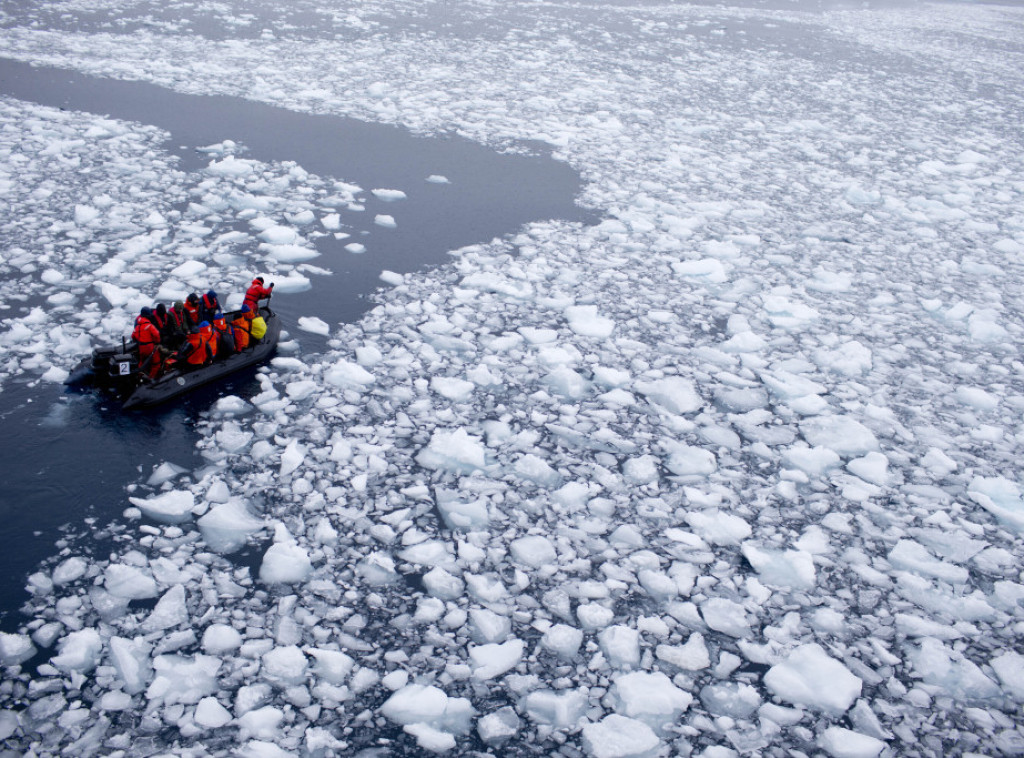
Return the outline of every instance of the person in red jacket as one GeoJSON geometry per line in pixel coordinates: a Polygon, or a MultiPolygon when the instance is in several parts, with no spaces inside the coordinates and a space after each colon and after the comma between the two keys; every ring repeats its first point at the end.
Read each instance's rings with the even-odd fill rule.
{"type": "Polygon", "coordinates": [[[235,346],[236,352],[242,352],[249,346],[251,331],[251,310],[247,305],[243,305],[237,316],[231,323],[234,332],[235,346]]]}
{"type": "Polygon", "coordinates": [[[175,356],[174,361],[175,365],[179,366],[184,370],[192,370],[209,364],[213,359],[208,345],[200,332],[199,327],[194,327],[190,332],[175,356]]]}
{"type": "Polygon", "coordinates": [[[212,323],[217,313],[221,312],[221,308],[216,291],[210,290],[200,298],[199,307],[199,317],[201,321],[207,321],[212,323]]]}
{"type": "Polygon", "coordinates": [[[195,292],[188,295],[184,304],[184,308],[189,315],[194,326],[198,326],[202,319],[199,318],[199,297],[195,292]]]}
{"type": "Polygon", "coordinates": [[[159,373],[162,361],[162,354],[160,350],[161,335],[154,321],[151,309],[143,306],[135,322],[135,327],[131,336],[138,346],[139,352],[139,370],[146,373],[150,378],[155,378],[159,373]]]}
{"type": "Polygon", "coordinates": [[[205,345],[207,346],[211,359],[216,359],[218,346],[215,332],[211,324],[207,321],[202,321],[199,326],[199,332],[205,345]]]}
{"type": "Polygon", "coordinates": [[[268,287],[264,287],[264,278],[258,275],[253,281],[246,293],[243,303],[254,313],[258,312],[258,304],[261,299],[270,298],[274,287],[273,281],[268,287]]]}

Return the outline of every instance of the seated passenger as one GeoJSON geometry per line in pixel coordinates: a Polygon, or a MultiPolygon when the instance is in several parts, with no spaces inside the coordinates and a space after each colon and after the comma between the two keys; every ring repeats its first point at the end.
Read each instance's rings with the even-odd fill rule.
{"type": "Polygon", "coordinates": [[[192,370],[209,364],[212,360],[212,354],[198,327],[193,327],[175,356],[173,363],[183,370],[192,370]]]}
{"type": "Polygon", "coordinates": [[[203,319],[199,318],[200,304],[198,295],[196,293],[192,293],[187,296],[184,304],[184,308],[191,318],[193,326],[197,326],[203,319]]]}
{"type": "Polygon", "coordinates": [[[168,312],[167,327],[163,336],[164,344],[173,349],[178,349],[196,324],[192,320],[182,301],[176,301],[168,312]]]}
{"type": "Polygon", "coordinates": [[[256,314],[251,321],[250,332],[252,343],[256,343],[264,337],[267,331],[267,323],[261,315],[256,314]]]}
{"type": "Polygon", "coordinates": [[[199,332],[205,345],[207,346],[211,356],[211,360],[216,359],[218,345],[215,333],[213,328],[209,322],[204,320],[199,324],[199,332]]]}
{"type": "Polygon", "coordinates": [[[200,299],[199,306],[199,312],[200,320],[212,322],[216,315],[221,309],[217,295],[215,291],[210,290],[200,299]]]}
{"type": "Polygon", "coordinates": [[[159,349],[161,340],[160,332],[154,322],[151,309],[143,306],[135,322],[135,327],[130,337],[138,344],[139,356],[139,371],[153,379],[159,374],[163,356],[159,349]]]}
{"type": "Polygon", "coordinates": [[[235,352],[236,348],[232,327],[228,325],[227,321],[222,313],[217,313],[212,324],[214,332],[214,336],[217,343],[217,354],[223,358],[227,358],[235,352]]]}
{"type": "Polygon", "coordinates": [[[231,323],[234,332],[235,348],[236,352],[241,352],[249,346],[250,342],[251,321],[252,313],[250,309],[247,305],[243,305],[236,317],[231,323]]]}

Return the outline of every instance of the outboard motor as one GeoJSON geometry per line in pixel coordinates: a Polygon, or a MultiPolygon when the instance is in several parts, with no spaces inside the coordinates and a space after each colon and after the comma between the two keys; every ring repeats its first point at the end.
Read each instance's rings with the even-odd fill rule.
{"type": "Polygon", "coordinates": [[[125,352],[111,355],[108,360],[108,367],[107,374],[110,384],[124,386],[133,385],[137,382],[138,366],[138,360],[135,354],[131,352],[125,352]]]}

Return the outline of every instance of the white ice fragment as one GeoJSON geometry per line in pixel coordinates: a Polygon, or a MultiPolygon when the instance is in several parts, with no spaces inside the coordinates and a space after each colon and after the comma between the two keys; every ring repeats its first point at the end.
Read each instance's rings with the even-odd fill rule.
{"type": "Polygon", "coordinates": [[[530,718],[538,723],[550,725],[559,729],[566,729],[576,727],[580,718],[585,715],[588,705],[588,697],[585,690],[569,690],[556,693],[550,689],[531,691],[523,700],[522,707],[530,718]]]}
{"type": "Polygon", "coordinates": [[[513,707],[506,706],[484,716],[477,721],[477,731],[482,741],[489,746],[499,746],[520,732],[521,722],[513,707]]]}
{"type": "Polygon", "coordinates": [[[92,206],[81,204],[77,204],[74,209],[74,220],[76,225],[81,226],[86,226],[96,219],[100,216],[100,211],[96,208],[92,206]]]}
{"type": "Polygon", "coordinates": [[[792,446],[784,451],[782,455],[782,461],[787,467],[801,471],[811,476],[820,476],[828,471],[837,467],[841,462],[840,455],[828,447],[820,446],[811,447],[801,444],[792,446]]]}
{"type": "Polygon", "coordinates": [[[276,276],[274,291],[279,294],[285,293],[290,294],[296,294],[300,292],[308,291],[311,287],[310,280],[305,276],[299,273],[294,272],[284,276],[276,276]]]}
{"type": "Polygon", "coordinates": [[[40,376],[43,381],[59,384],[63,383],[67,378],[70,375],[68,370],[57,366],[51,366],[40,376]]]}
{"type": "Polygon", "coordinates": [[[253,516],[242,501],[232,500],[227,502],[216,505],[197,522],[204,539],[211,550],[220,553],[233,553],[246,544],[249,535],[264,527],[263,521],[253,516]]]}
{"type": "Polygon", "coordinates": [[[687,522],[700,537],[715,545],[738,545],[751,535],[751,527],[743,518],[715,509],[703,511],[690,511],[685,517],[687,522]]]}
{"type": "Polygon", "coordinates": [[[204,729],[218,729],[230,723],[233,717],[229,711],[212,695],[201,699],[197,705],[192,719],[196,724],[204,729]]]}
{"type": "Polygon", "coordinates": [[[465,590],[465,585],[461,578],[451,574],[439,566],[435,566],[422,577],[424,587],[430,596],[445,600],[453,600],[461,597],[465,590]]]}
{"type": "Polygon", "coordinates": [[[876,758],[886,746],[885,742],[874,737],[837,726],[831,726],[824,730],[818,739],[818,745],[834,758],[876,758]]]}
{"type": "Polygon", "coordinates": [[[968,495],[982,507],[991,513],[997,518],[1020,533],[1024,533],[1024,504],[1018,484],[998,475],[997,477],[975,477],[968,487],[968,495]]]}
{"type": "Polygon", "coordinates": [[[179,584],[170,588],[159,600],[142,625],[142,629],[146,632],[160,631],[189,623],[189,616],[186,603],[186,591],[183,585],[179,584]]]}
{"type": "Polygon", "coordinates": [[[212,624],[204,631],[201,642],[202,649],[207,653],[215,656],[224,655],[238,649],[242,643],[242,636],[237,630],[227,624],[212,624]]]}
{"type": "Polygon", "coordinates": [[[1024,655],[1014,651],[1008,651],[992,659],[990,663],[1005,691],[1019,703],[1024,703],[1024,655]]]}
{"type": "Polygon", "coordinates": [[[456,742],[454,735],[448,732],[438,729],[428,723],[412,723],[404,726],[402,730],[415,738],[418,747],[426,751],[434,753],[443,753],[455,748],[456,742]]]}
{"type": "Polygon", "coordinates": [[[70,672],[87,673],[96,667],[100,660],[103,647],[103,642],[98,632],[92,628],[86,628],[81,630],[70,632],[58,642],[58,654],[49,660],[52,665],[63,671],[70,672]]]}
{"type": "Polygon", "coordinates": [[[719,349],[727,353],[750,353],[757,352],[767,347],[767,341],[762,337],[748,330],[735,334],[719,346],[719,349]]]}
{"type": "Polygon", "coordinates": [[[991,679],[972,661],[961,652],[948,647],[938,640],[926,637],[921,639],[920,646],[908,645],[907,659],[925,684],[932,685],[941,689],[944,694],[956,700],[970,702],[983,701],[998,697],[1000,693],[1000,687],[991,679]]]}
{"type": "Polygon", "coordinates": [[[83,559],[77,556],[73,556],[66,559],[55,568],[51,578],[54,585],[61,586],[73,582],[85,575],[88,568],[88,563],[83,559]]]}
{"type": "Polygon", "coordinates": [[[866,455],[851,461],[845,466],[849,471],[867,482],[880,486],[885,486],[889,481],[888,466],[888,458],[880,452],[870,452],[866,455]]]}
{"type": "Polygon", "coordinates": [[[400,190],[392,189],[371,189],[372,194],[382,201],[389,202],[400,200],[406,198],[406,193],[400,190]]]}
{"type": "Polygon", "coordinates": [[[856,340],[851,340],[832,350],[820,350],[815,353],[814,360],[822,369],[850,377],[857,377],[870,371],[873,365],[871,350],[856,340]]]}
{"type": "Polygon", "coordinates": [[[150,498],[128,497],[129,501],[140,509],[145,516],[160,523],[171,524],[190,522],[193,516],[192,512],[195,505],[195,499],[193,493],[187,490],[172,490],[150,498]]]}
{"type": "Polygon", "coordinates": [[[418,723],[438,723],[443,717],[448,706],[449,698],[445,692],[434,686],[415,684],[410,684],[396,692],[381,706],[381,713],[391,721],[403,725],[418,723]]]}
{"type": "Polygon", "coordinates": [[[958,464],[941,450],[933,447],[921,458],[921,465],[925,467],[928,471],[938,476],[945,476],[957,470],[958,464]]]}
{"type": "Polygon", "coordinates": [[[531,535],[514,540],[510,546],[511,555],[517,562],[533,568],[537,568],[555,563],[557,555],[554,547],[548,539],[541,535],[531,535]]]}
{"type": "Polygon", "coordinates": [[[397,224],[393,216],[385,214],[379,214],[375,216],[374,223],[385,228],[396,228],[397,224]]]}
{"type": "Polygon", "coordinates": [[[843,457],[863,456],[870,452],[878,450],[878,441],[870,430],[858,421],[848,416],[831,415],[815,417],[801,422],[800,428],[803,435],[811,445],[824,447],[832,450],[843,457]]]}
{"type": "Polygon", "coordinates": [[[15,666],[31,658],[36,653],[36,649],[28,635],[15,634],[0,632],[0,666],[15,666]]]}
{"type": "Polygon", "coordinates": [[[342,685],[354,668],[354,660],[344,652],[319,648],[309,648],[305,651],[314,658],[313,674],[320,679],[336,686],[342,685]]]}
{"type": "Polygon", "coordinates": [[[433,376],[430,381],[430,386],[431,390],[446,398],[455,402],[465,402],[471,397],[476,387],[475,383],[456,377],[449,377],[433,376]]]}
{"type": "Polygon", "coordinates": [[[513,469],[516,475],[520,478],[550,489],[559,486],[563,477],[542,458],[534,454],[530,453],[521,457],[515,462],[513,469]]]}
{"type": "Polygon", "coordinates": [[[608,663],[614,668],[636,668],[640,662],[639,632],[635,629],[624,625],[613,625],[602,630],[598,636],[601,649],[608,663]]]}
{"type": "Polygon", "coordinates": [[[706,477],[713,473],[717,470],[717,461],[715,455],[709,451],[698,447],[678,443],[674,443],[668,446],[669,455],[665,462],[665,467],[676,476],[689,477],[706,477]]]}
{"type": "Polygon", "coordinates": [[[744,638],[749,636],[751,629],[743,606],[736,602],[727,598],[713,597],[703,602],[700,607],[701,616],[709,628],[736,638],[744,638]]]}
{"type": "Polygon", "coordinates": [[[436,470],[446,470],[458,473],[468,473],[485,468],[486,449],[480,438],[470,435],[463,427],[451,431],[435,429],[428,444],[416,456],[416,461],[425,468],[436,470]]]}
{"type": "Polygon", "coordinates": [[[577,607],[576,614],[579,621],[582,627],[587,630],[595,630],[603,628],[609,625],[614,617],[614,612],[610,609],[596,602],[590,603],[582,603],[577,607]]]}
{"type": "Polygon", "coordinates": [[[338,387],[361,390],[374,383],[375,376],[359,365],[343,359],[338,359],[324,374],[324,380],[338,387]]]}
{"type": "Polygon", "coordinates": [[[192,657],[173,655],[158,656],[153,663],[155,677],[145,692],[148,700],[161,699],[164,705],[171,705],[176,703],[195,704],[204,697],[214,694],[218,688],[217,674],[222,662],[214,657],[198,654],[192,657]]]}
{"type": "Polygon", "coordinates": [[[800,550],[777,550],[762,548],[750,542],[744,542],[742,549],[742,553],[758,573],[760,580],[768,585],[804,591],[812,590],[816,584],[813,558],[810,553],[800,550]]]}
{"type": "Polygon", "coordinates": [[[115,670],[125,692],[132,695],[144,692],[154,674],[150,654],[151,645],[141,637],[131,640],[114,635],[109,641],[109,662],[115,670]]]}
{"type": "Polygon", "coordinates": [[[156,597],[158,593],[156,582],[150,574],[135,566],[114,563],[109,565],[104,572],[104,585],[109,593],[117,597],[134,600],[156,597]]]}
{"type": "Polygon", "coordinates": [[[365,253],[367,249],[365,245],[358,243],[350,243],[345,245],[345,249],[352,254],[361,254],[365,253]]]}
{"type": "Polygon", "coordinates": [[[451,183],[446,176],[440,175],[431,175],[426,178],[427,182],[439,184],[446,184],[451,183]]]}
{"type": "Polygon", "coordinates": [[[211,161],[205,170],[209,173],[222,176],[235,177],[247,176],[255,172],[255,164],[253,161],[237,159],[232,155],[228,155],[221,161],[211,161]]]}
{"type": "Polygon", "coordinates": [[[501,644],[493,643],[471,647],[469,653],[473,666],[473,676],[476,680],[484,681],[497,677],[515,667],[522,658],[525,646],[522,640],[516,639],[511,639],[501,644]]]}
{"type": "Polygon", "coordinates": [[[584,634],[580,629],[564,624],[555,624],[544,633],[541,642],[541,646],[566,660],[571,660],[575,658],[583,641],[584,634]]]}
{"type": "Polygon", "coordinates": [[[969,577],[969,571],[965,568],[940,560],[934,556],[922,545],[914,540],[906,539],[900,539],[889,552],[888,559],[893,566],[925,576],[929,576],[956,584],[965,584],[969,577]]]}
{"type": "Polygon", "coordinates": [[[673,271],[680,276],[694,281],[698,283],[720,284],[728,280],[726,269],[722,262],[714,257],[696,260],[676,261],[671,264],[673,271]]]}
{"type": "Polygon", "coordinates": [[[606,716],[600,721],[585,724],[582,729],[582,741],[584,749],[590,758],[643,758],[653,754],[661,744],[661,740],[649,726],[641,721],[614,713],[606,716]]]}
{"type": "Polygon", "coordinates": [[[261,676],[272,684],[282,689],[304,683],[308,666],[308,661],[304,653],[296,645],[284,645],[273,648],[262,656],[261,676]]]}
{"type": "Polygon", "coordinates": [[[324,336],[329,336],[330,332],[330,324],[317,317],[300,317],[297,321],[297,325],[299,329],[307,332],[324,336]]]}
{"type": "Polygon", "coordinates": [[[661,379],[645,382],[637,382],[633,385],[637,391],[646,396],[649,401],[673,414],[679,415],[693,412],[700,409],[703,404],[703,400],[697,392],[692,382],[681,377],[672,376],[661,379]]]}
{"type": "Polygon", "coordinates": [[[837,718],[847,711],[860,694],[862,686],[862,680],[853,674],[840,662],[832,658],[816,643],[802,645],[792,651],[784,661],[771,667],[764,677],[764,683],[771,692],[785,701],[820,711],[837,718]]]}
{"type": "Polygon", "coordinates": [[[306,456],[306,448],[297,441],[297,438],[290,441],[281,455],[279,474],[280,477],[284,477],[292,473],[301,466],[306,456]]]}
{"type": "Polygon", "coordinates": [[[570,329],[578,335],[600,339],[606,339],[610,337],[615,327],[615,323],[612,319],[599,315],[596,305],[579,305],[566,308],[565,313],[570,329]]]}
{"type": "Polygon", "coordinates": [[[292,541],[283,541],[272,544],[267,550],[263,557],[259,572],[259,579],[266,584],[295,584],[304,582],[312,572],[312,565],[308,554],[304,548],[292,541]]]}
{"type": "Polygon", "coordinates": [[[656,657],[682,670],[695,671],[710,668],[710,655],[702,634],[698,633],[692,633],[684,645],[676,646],[662,644],[656,647],[656,657]]]}

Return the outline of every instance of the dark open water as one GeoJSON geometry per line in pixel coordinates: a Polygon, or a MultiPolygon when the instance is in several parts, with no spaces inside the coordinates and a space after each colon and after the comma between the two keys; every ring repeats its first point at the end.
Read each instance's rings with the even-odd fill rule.
{"type": "MultiPolygon", "coordinates": [[[[165,148],[180,158],[180,168],[192,171],[204,168],[210,158],[195,149],[230,139],[248,148],[244,157],[265,161],[295,161],[311,173],[361,185],[366,191],[366,213],[356,215],[355,241],[362,230],[371,231],[366,255],[351,255],[331,236],[319,238],[317,266],[333,270],[333,277],[313,277],[313,290],[299,296],[277,295],[273,304],[288,326],[299,315],[317,316],[330,324],[355,320],[374,304],[368,297],[380,284],[381,270],[408,272],[445,262],[449,250],[509,234],[530,221],[556,218],[580,221],[593,220],[573,202],[581,184],[577,174],[530,145],[533,155],[504,155],[459,137],[423,138],[394,127],[329,116],[300,114],[238,98],[184,95],[148,84],[102,79],[0,59],[0,93],[27,101],[160,126],[172,135],[165,148]],[[400,205],[400,224],[395,230],[372,226],[376,213],[399,213],[399,205],[384,203],[368,193],[373,188],[402,189],[408,196],[400,205]],[[446,176],[451,184],[434,184],[424,181],[432,173],[446,176]]],[[[55,554],[63,528],[81,532],[88,517],[102,524],[117,519],[128,503],[125,486],[145,480],[156,465],[166,460],[190,469],[203,464],[194,453],[194,420],[222,394],[249,395],[258,386],[251,371],[169,406],[149,412],[121,414],[115,405],[91,394],[74,393],[48,384],[11,383],[0,395],[0,427],[5,438],[0,493],[0,630],[13,631],[20,621],[26,577],[46,558],[55,554]]],[[[323,339],[303,334],[300,339],[305,352],[321,350],[323,339]]]]}

